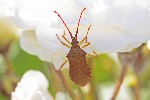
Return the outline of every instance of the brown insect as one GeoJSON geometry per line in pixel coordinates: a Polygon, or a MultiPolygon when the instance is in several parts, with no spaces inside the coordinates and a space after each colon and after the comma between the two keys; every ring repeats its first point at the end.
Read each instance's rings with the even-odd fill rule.
{"type": "Polygon", "coordinates": [[[66,57],[69,58],[61,65],[61,69],[63,67],[65,63],[69,60],[69,76],[74,83],[82,87],[86,85],[90,80],[91,76],[91,69],[89,65],[87,64],[86,57],[87,53],[82,49],[86,47],[91,44],[89,43],[91,42],[87,42],[87,37],[88,33],[90,29],[91,25],[88,28],[86,36],[79,42],[78,43],[77,37],[78,33],[78,29],[80,22],[81,17],[83,12],[86,8],[84,8],[81,13],[80,16],[78,23],[78,24],[75,36],[72,36],[72,34],[64,21],[60,15],[55,11],[54,11],[60,18],[67,29],[69,33],[72,40],[71,44],[68,39],[65,36],[65,31],[63,36],[62,34],[62,37],[65,41],[71,45],[72,46],[70,46],[62,41],[58,36],[56,33],[56,35],[60,42],[65,46],[69,48],[70,48],[70,50],[66,57]],[[86,42],[83,46],[80,47],[80,46],[85,40],[86,42]]]}

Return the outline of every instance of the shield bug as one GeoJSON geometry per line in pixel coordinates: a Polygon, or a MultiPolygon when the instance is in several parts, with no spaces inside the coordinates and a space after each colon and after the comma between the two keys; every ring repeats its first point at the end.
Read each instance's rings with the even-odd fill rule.
{"type": "Polygon", "coordinates": [[[62,38],[68,43],[63,42],[59,37],[56,33],[56,35],[59,41],[65,46],[69,48],[70,48],[70,50],[66,57],[69,58],[61,65],[61,69],[68,60],[69,62],[69,76],[74,83],[82,87],[86,85],[90,80],[91,76],[91,69],[89,65],[87,64],[86,57],[87,53],[82,49],[90,45],[90,42],[87,41],[87,36],[90,29],[91,25],[89,26],[85,37],[84,37],[79,43],[77,39],[78,35],[78,30],[82,14],[86,8],[84,8],[81,12],[78,22],[78,23],[77,27],[76,32],[74,37],[71,32],[65,22],[62,18],[58,12],[54,11],[59,17],[65,26],[69,33],[72,41],[70,43],[69,41],[65,36],[65,32],[64,30],[64,35],[62,35],[62,38]],[[83,46],[79,46],[84,42],[85,40],[85,44],[83,46]],[[69,46],[70,45],[72,46],[69,46]]]}

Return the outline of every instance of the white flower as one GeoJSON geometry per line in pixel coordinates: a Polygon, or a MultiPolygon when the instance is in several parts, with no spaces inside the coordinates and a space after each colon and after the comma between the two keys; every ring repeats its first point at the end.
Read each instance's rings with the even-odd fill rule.
{"type": "Polygon", "coordinates": [[[66,38],[71,41],[69,34],[64,25],[58,16],[52,11],[56,11],[59,13],[66,23],[73,35],[74,36],[76,29],[77,24],[80,13],[85,6],[87,9],[83,14],[81,21],[81,24],[79,28],[78,41],[79,41],[85,37],[87,29],[90,24],[92,25],[88,35],[88,40],[91,44],[89,49],[87,46],[84,50],[88,53],[94,50],[96,52],[103,52],[107,53],[118,52],[127,52],[139,46],[144,42],[147,42],[150,38],[149,31],[150,33],[150,22],[149,1],[133,0],[92,0],[94,1],[76,0],[75,1],[69,0],[62,1],[56,0],[55,1],[49,0],[35,0],[20,0],[22,1],[15,0],[19,6],[16,6],[17,10],[16,11],[16,16],[12,19],[20,25],[25,29],[29,29],[27,31],[24,31],[21,37],[21,47],[26,51],[34,55],[36,55],[43,60],[48,61],[52,61],[56,67],[58,69],[63,62],[65,61],[67,53],[69,52],[69,49],[62,45],[56,36],[57,33],[62,40],[63,40],[62,36],[65,29],[66,31],[66,38]]]}
{"type": "MultiPolygon", "coordinates": [[[[16,2],[16,10],[15,12],[16,14],[17,15],[12,17],[13,21],[22,28],[25,29],[21,37],[21,47],[26,51],[39,57],[43,60],[48,62],[52,61],[56,67],[56,69],[60,68],[60,65],[63,63],[66,58],[66,54],[68,53],[69,49],[66,49],[58,40],[56,36],[56,32],[58,35],[62,35],[64,31],[64,26],[61,22],[57,15],[54,12],[54,10],[59,11],[63,14],[61,15],[66,19],[68,23],[73,23],[75,19],[77,21],[79,16],[77,12],[76,13],[76,9],[82,9],[83,7],[78,6],[74,1],[70,0],[65,0],[61,1],[57,0],[53,1],[54,0],[29,0],[31,1],[25,0],[15,0],[16,2]],[[34,5],[30,3],[35,2],[36,2],[34,5]],[[72,15],[68,16],[68,13],[72,15]],[[47,46],[47,42],[48,44],[50,46],[47,46]],[[45,31],[44,33],[42,32],[45,31]],[[61,27],[60,25],[61,23],[61,27]]],[[[67,33],[65,34],[70,38],[67,33]]]]}
{"type": "Polygon", "coordinates": [[[146,42],[150,39],[150,35],[149,34],[150,30],[148,26],[150,25],[150,17],[149,6],[143,6],[144,3],[139,3],[140,0],[113,0],[113,2],[109,3],[103,11],[95,12],[91,13],[93,25],[93,32],[92,32],[88,35],[92,42],[91,43],[92,47],[94,45],[98,51],[103,52],[127,52],[139,46],[144,42],[146,42]]]}
{"type": "MultiPolygon", "coordinates": [[[[54,10],[59,11],[61,12],[64,17],[68,16],[68,12],[72,13],[69,15],[76,13],[76,9],[77,9],[81,8],[72,0],[12,0],[15,1],[15,5],[16,10],[13,12],[16,14],[12,19],[21,27],[25,29],[31,30],[31,29],[35,30],[35,29],[38,25],[39,24],[47,25],[48,27],[52,27],[52,23],[53,25],[57,25],[59,23],[55,21],[59,20],[58,19],[58,18],[54,12],[54,10]]],[[[73,15],[66,18],[68,18],[70,17],[69,21],[72,21],[72,18],[75,18],[76,21],[76,19],[73,15]]]]}
{"type": "Polygon", "coordinates": [[[0,0],[0,17],[10,16],[11,14],[11,16],[15,14],[13,12],[14,8],[14,2],[11,0],[0,0]]]}
{"type": "Polygon", "coordinates": [[[18,84],[14,92],[12,92],[11,99],[12,100],[53,100],[52,96],[49,94],[48,89],[48,80],[46,78],[41,72],[33,70],[29,70],[31,71],[28,71],[24,74],[22,78],[18,84]]]}

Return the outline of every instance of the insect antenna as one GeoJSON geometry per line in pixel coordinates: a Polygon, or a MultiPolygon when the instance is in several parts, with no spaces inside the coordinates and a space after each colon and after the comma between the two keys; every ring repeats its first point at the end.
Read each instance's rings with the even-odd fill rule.
{"type": "Polygon", "coordinates": [[[55,12],[58,16],[60,18],[67,29],[69,33],[71,38],[73,38],[72,34],[68,27],[58,12],[54,11],[54,14],[55,12]]]}
{"type": "Polygon", "coordinates": [[[77,40],[78,29],[80,22],[83,11],[87,8],[85,7],[81,12],[78,22],[78,24],[75,36],[77,40]]]}
{"type": "Polygon", "coordinates": [[[86,41],[87,43],[87,39],[88,33],[91,27],[91,24],[88,28],[86,36],[86,41]]]}

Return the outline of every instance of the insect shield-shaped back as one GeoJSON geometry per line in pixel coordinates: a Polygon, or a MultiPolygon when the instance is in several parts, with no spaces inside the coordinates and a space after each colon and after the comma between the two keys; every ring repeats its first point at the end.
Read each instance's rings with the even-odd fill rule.
{"type": "Polygon", "coordinates": [[[80,86],[84,86],[90,81],[91,75],[91,69],[87,63],[86,59],[86,55],[87,53],[83,50],[82,50],[78,44],[78,41],[72,41],[72,46],[69,53],[68,52],[67,57],[69,60],[69,66],[70,64],[69,69],[69,75],[72,81],[74,81],[74,83],[80,86]]]}
{"type": "MultiPolygon", "coordinates": [[[[77,37],[78,33],[78,29],[81,17],[81,16],[83,12],[86,8],[85,7],[82,11],[79,19],[77,28],[75,36],[73,36],[66,24],[59,14],[55,11],[54,11],[60,18],[66,27],[69,33],[72,40],[72,42],[70,43],[66,37],[62,36],[66,42],[69,42],[67,43],[71,44],[71,49],[70,50],[66,57],[68,58],[69,62],[69,75],[72,81],[74,81],[74,83],[80,86],[84,86],[90,81],[91,75],[91,69],[89,65],[87,63],[86,59],[86,55],[87,53],[83,50],[81,49],[89,45],[90,43],[91,42],[87,42],[87,35],[90,28],[89,26],[86,36],[83,40],[80,41],[82,42],[78,42],[77,37]],[[79,45],[84,41],[86,40],[87,45],[86,43],[84,46],[80,47],[79,45]]],[[[70,46],[63,42],[61,40],[56,33],[58,39],[63,45],[69,48],[70,48],[70,46]]]]}

